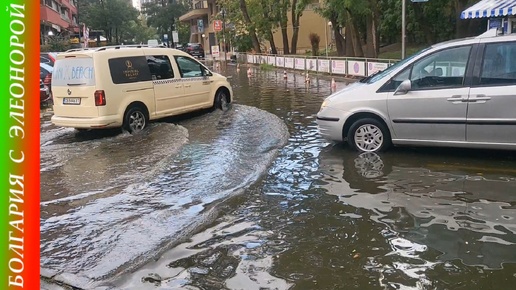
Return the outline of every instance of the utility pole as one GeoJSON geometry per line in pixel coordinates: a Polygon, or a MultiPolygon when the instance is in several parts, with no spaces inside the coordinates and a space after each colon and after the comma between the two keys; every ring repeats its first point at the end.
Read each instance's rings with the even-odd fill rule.
{"type": "Polygon", "coordinates": [[[404,59],[405,57],[405,49],[406,51],[405,42],[405,38],[406,30],[405,32],[406,24],[406,0],[401,0],[402,2],[402,40],[401,38],[402,44],[401,59],[404,59]]]}
{"type": "Polygon", "coordinates": [[[227,66],[227,59],[226,42],[225,32],[226,28],[225,21],[225,16],[226,12],[225,8],[222,8],[221,12],[222,14],[222,29],[223,39],[223,43],[224,49],[223,47],[224,57],[224,61],[225,59],[224,65],[227,66]]]}

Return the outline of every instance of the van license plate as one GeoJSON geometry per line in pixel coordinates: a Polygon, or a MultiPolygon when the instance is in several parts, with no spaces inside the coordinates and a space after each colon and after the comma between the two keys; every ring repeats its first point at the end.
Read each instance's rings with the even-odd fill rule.
{"type": "Polygon", "coordinates": [[[64,98],[63,100],[63,104],[80,105],[81,101],[81,98],[64,98]]]}

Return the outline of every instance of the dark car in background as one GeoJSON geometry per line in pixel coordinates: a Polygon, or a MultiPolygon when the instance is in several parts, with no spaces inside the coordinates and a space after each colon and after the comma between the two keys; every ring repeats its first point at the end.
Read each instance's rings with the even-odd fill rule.
{"type": "Polygon", "coordinates": [[[48,87],[44,84],[42,80],[40,80],[40,105],[43,105],[51,101],[51,95],[48,87]]]}
{"type": "Polygon", "coordinates": [[[40,79],[51,91],[51,85],[52,77],[53,67],[47,64],[41,63],[40,64],[40,79]]]}
{"type": "Polygon", "coordinates": [[[203,48],[202,44],[198,43],[186,43],[188,44],[184,45],[183,50],[192,56],[198,58],[204,58],[205,56],[204,48],[203,48]]]}
{"type": "Polygon", "coordinates": [[[185,45],[183,44],[178,44],[174,47],[177,49],[183,51],[185,51],[185,45]]]}

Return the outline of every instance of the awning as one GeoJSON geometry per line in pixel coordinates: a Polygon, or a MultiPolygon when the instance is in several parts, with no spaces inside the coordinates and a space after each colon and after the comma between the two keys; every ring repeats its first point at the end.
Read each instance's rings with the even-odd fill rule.
{"type": "Polygon", "coordinates": [[[500,17],[514,15],[516,15],[516,0],[482,0],[480,2],[465,10],[461,14],[461,19],[479,18],[500,17]]]}

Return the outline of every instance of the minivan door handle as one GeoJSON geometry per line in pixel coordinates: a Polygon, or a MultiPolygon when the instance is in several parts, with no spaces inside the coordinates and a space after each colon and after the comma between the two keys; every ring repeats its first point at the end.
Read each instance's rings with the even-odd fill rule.
{"type": "Polygon", "coordinates": [[[185,88],[190,88],[192,86],[190,85],[184,85],[185,88]]]}
{"type": "Polygon", "coordinates": [[[476,103],[485,103],[491,99],[491,97],[489,97],[483,94],[479,94],[474,97],[470,97],[469,100],[469,102],[476,103]]]}
{"type": "Polygon", "coordinates": [[[463,102],[467,102],[468,98],[467,96],[457,95],[453,95],[453,96],[447,99],[447,101],[452,102],[454,104],[458,104],[463,102]]]}

